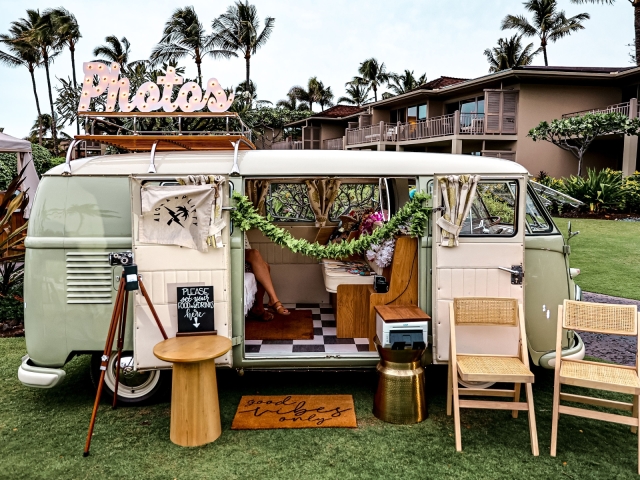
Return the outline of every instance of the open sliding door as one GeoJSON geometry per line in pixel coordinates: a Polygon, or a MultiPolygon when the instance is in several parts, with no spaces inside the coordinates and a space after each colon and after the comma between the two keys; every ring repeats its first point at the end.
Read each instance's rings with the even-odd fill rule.
{"type": "MultiPolygon", "coordinates": [[[[132,230],[134,260],[138,267],[138,271],[169,338],[174,337],[177,331],[177,287],[213,286],[214,296],[214,322],[218,335],[231,338],[231,320],[229,214],[224,210],[223,215],[227,225],[222,231],[222,248],[209,247],[207,252],[175,245],[168,245],[140,242],[139,227],[141,215],[141,187],[145,184],[143,179],[131,178],[132,230]]],[[[153,355],[153,347],[163,339],[144,298],[138,290],[135,294],[134,309],[134,353],[136,369],[170,368],[171,364],[160,360],[153,355]]],[[[231,365],[233,360],[230,352],[215,360],[216,364],[231,365]]],[[[229,205],[227,182],[223,186],[223,205],[229,205]]],[[[162,186],[163,182],[154,181],[148,185],[162,186]]],[[[175,181],[168,180],[166,184],[175,185],[175,181]]]]}
{"type": "MultiPolygon", "coordinates": [[[[447,174],[435,175],[433,201],[434,208],[433,229],[433,355],[434,363],[446,363],[449,359],[449,305],[456,297],[513,297],[522,303],[524,299],[522,276],[517,273],[519,268],[524,273],[524,200],[526,192],[525,176],[481,176],[477,189],[477,194],[468,216],[464,219],[458,246],[449,247],[444,244],[440,227],[435,223],[444,214],[440,208],[443,204],[442,194],[437,179],[447,174]]],[[[501,338],[494,338],[495,345],[474,345],[477,354],[488,352],[500,352],[501,338]]]]}

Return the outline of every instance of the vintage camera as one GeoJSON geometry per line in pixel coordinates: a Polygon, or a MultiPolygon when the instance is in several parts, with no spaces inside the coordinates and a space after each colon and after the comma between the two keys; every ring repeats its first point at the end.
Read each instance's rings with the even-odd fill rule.
{"type": "Polygon", "coordinates": [[[389,286],[385,277],[380,275],[376,275],[374,278],[374,291],[377,293],[387,293],[389,290],[389,286]]]}
{"type": "Polygon", "coordinates": [[[114,252],[109,254],[109,264],[112,266],[125,266],[133,264],[133,256],[132,252],[114,252]]]}

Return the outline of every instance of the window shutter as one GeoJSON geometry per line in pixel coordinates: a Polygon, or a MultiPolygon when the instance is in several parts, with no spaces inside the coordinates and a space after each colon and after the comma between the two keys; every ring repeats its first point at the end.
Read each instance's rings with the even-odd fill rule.
{"type": "Polygon", "coordinates": [[[493,91],[487,90],[485,93],[485,133],[500,133],[500,128],[501,92],[499,91],[493,91]]]}
{"type": "Polygon", "coordinates": [[[320,127],[311,127],[307,126],[302,128],[303,144],[303,149],[306,150],[321,149],[320,132],[320,127]]]}
{"type": "Polygon", "coordinates": [[[518,93],[513,91],[504,91],[502,94],[502,118],[501,133],[506,134],[513,134],[517,133],[517,125],[516,125],[518,97],[518,93]]]}

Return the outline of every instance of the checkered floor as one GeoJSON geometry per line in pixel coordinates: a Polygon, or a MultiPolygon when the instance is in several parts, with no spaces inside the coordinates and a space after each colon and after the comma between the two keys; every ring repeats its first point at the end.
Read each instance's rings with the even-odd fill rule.
{"type": "Polygon", "coordinates": [[[335,316],[331,307],[322,307],[317,304],[285,304],[285,308],[307,309],[312,311],[314,330],[314,338],[310,340],[245,340],[245,353],[249,355],[254,354],[282,354],[305,353],[332,353],[345,354],[363,352],[369,352],[369,343],[367,338],[337,338],[335,316]]]}

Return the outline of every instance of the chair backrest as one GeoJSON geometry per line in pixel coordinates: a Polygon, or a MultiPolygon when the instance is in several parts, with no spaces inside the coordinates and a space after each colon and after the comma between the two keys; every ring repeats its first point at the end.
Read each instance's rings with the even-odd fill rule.
{"type": "Polygon", "coordinates": [[[585,302],[580,301],[564,300],[563,307],[563,328],[582,331],[621,335],[634,336],[638,335],[637,323],[638,315],[638,311],[636,305],[619,305],[585,302]]]}
{"type": "Polygon", "coordinates": [[[456,325],[487,325],[518,326],[518,301],[514,298],[470,297],[465,298],[456,298],[453,300],[455,319],[456,325]]]}
{"type": "Polygon", "coordinates": [[[521,308],[516,298],[464,297],[462,298],[454,298],[451,307],[451,329],[455,329],[455,340],[457,354],[466,354],[519,355],[521,334],[519,317],[521,308]]]}

